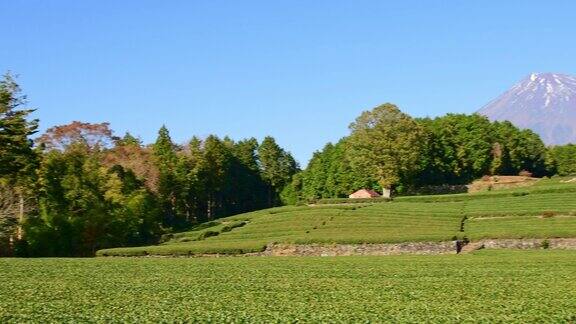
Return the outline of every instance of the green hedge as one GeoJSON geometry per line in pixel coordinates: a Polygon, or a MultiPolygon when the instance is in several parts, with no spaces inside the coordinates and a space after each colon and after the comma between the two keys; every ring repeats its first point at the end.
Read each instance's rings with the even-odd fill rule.
{"type": "Polygon", "coordinates": [[[424,195],[420,196],[406,196],[394,198],[394,201],[401,202],[418,202],[427,203],[450,202],[455,202],[472,200],[489,199],[497,197],[516,197],[525,196],[533,194],[544,194],[561,193],[576,192],[576,187],[561,187],[559,188],[523,188],[519,190],[510,191],[506,190],[480,193],[476,194],[463,194],[441,195],[434,195],[428,196],[424,195]]]}
{"type": "Polygon", "coordinates": [[[388,202],[392,200],[393,199],[381,197],[376,197],[378,198],[363,198],[359,199],[343,198],[330,198],[320,199],[315,202],[315,204],[343,204],[366,203],[379,203],[388,202]]]}

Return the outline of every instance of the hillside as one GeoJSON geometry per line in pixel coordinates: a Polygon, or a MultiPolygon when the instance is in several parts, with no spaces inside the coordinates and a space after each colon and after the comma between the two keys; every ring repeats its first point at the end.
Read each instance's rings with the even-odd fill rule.
{"type": "Polygon", "coordinates": [[[490,119],[499,121],[508,120],[518,127],[531,129],[540,135],[543,141],[549,145],[560,145],[576,142],[576,78],[570,75],[549,73],[534,73],[528,76],[478,111],[479,114],[486,116],[490,119]]]}
{"type": "Polygon", "coordinates": [[[410,242],[438,242],[466,238],[473,241],[486,238],[563,238],[576,237],[576,183],[569,178],[542,179],[531,186],[512,189],[453,195],[400,197],[391,202],[322,205],[314,206],[290,206],[263,210],[234,216],[201,225],[190,231],[176,234],[164,243],[156,246],[108,249],[99,251],[98,256],[177,255],[208,254],[214,253],[235,254],[263,251],[269,243],[292,243],[299,244],[322,243],[387,243],[410,242]]]}

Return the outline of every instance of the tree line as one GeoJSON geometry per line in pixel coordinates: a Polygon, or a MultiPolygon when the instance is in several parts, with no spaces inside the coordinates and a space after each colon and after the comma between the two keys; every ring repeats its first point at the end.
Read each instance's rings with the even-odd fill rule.
{"type": "Polygon", "coordinates": [[[122,137],[115,137],[108,123],[95,124],[78,122],[51,128],[32,142],[31,138],[37,131],[39,121],[28,118],[33,110],[22,108],[26,101],[13,77],[8,74],[0,84],[0,255],[41,256],[90,256],[100,248],[157,243],[162,234],[185,230],[197,224],[230,215],[280,205],[280,194],[299,168],[293,156],[277,144],[274,138],[266,136],[261,143],[253,138],[236,141],[211,135],[203,139],[195,137],[183,145],[174,144],[166,127],[160,128],[156,142],[147,146],[129,133],[122,137]]]}
{"type": "Polygon", "coordinates": [[[466,184],[485,175],[516,175],[520,174],[538,176],[566,175],[576,173],[576,145],[546,147],[538,135],[530,130],[517,128],[509,122],[492,122],[480,115],[450,114],[434,118],[412,118],[393,104],[384,104],[361,114],[350,126],[350,135],[333,144],[329,143],[320,151],[315,152],[306,169],[294,176],[293,181],[285,190],[285,200],[292,203],[313,201],[323,198],[346,197],[357,189],[368,188],[383,192],[392,190],[398,194],[416,192],[418,188],[433,186],[466,184]]]}

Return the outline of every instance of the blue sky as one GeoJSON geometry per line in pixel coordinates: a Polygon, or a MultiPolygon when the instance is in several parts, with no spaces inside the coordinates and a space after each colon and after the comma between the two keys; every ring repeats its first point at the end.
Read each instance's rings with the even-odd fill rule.
{"type": "Polygon", "coordinates": [[[436,116],[451,112],[472,113],[532,71],[576,74],[576,20],[576,1],[372,1],[231,1],[185,1],[111,0],[77,1],[12,0],[0,2],[0,71],[10,70],[20,75],[19,81],[41,121],[42,129],[76,120],[95,122],[109,121],[118,135],[128,130],[148,143],[153,141],[160,126],[166,124],[176,142],[184,142],[194,135],[215,134],[235,138],[273,136],[304,165],[315,150],[348,134],[347,126],[360,113],[381,103],[392,102],[413,116],[436,116]]]}

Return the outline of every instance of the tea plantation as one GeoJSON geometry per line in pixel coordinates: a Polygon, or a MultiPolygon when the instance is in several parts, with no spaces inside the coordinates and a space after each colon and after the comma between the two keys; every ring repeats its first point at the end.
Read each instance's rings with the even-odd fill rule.
{"type": "MultiPolygon", "coordinates": [[[[575,323],[576,316],[576,250],[483,250],[461,255],[362,257],[291,257],[157,258],[27,259],[0,259],[0,323],[91,322],[216,322],[344,323],[353,322],[546,322],[575,323]]],[[[261,251],[271,242],[302,243],[360,243],[444,241],[465,237],[473,241],[485,238],[576,238],[576,183],[565,177],[540,181],[531,187],[458,195],[400,197],[391,202],[323,204],[315,206],[281,207],[239,215],[200,225],[187,232],[173,234],[156,246],[111,249],[99,251],[99,256],[120,256],[217,254],[236,254],[261,251]]]]}
{"type": "Polygon", "coordinates": [[[400,197],[391,202],[327,204],[314,206],[282,207],[233,216],[200,226],[188,232],[178,233],[158,246],[108,249],[97,252],[100,256],[177,255],[203,254],[207,253],[236,254],[263,251],[268,243],[387,243],[429,241],[449,241],[457,238],[475,240],[486,238],[557,238],[576,237],[576,183],[569,178],[544,179],[529,187],[470,194],[400,197]]]}
{"type": "Polygon", "coordinates": [[[102,258],[84,259],[0,259],[0,323],[33,322],[37,323],[60,322],[74,323],[147,322],[280,322],[284,323],[353,322],[461,322],[574,323],[576,317],[576,251],[543,250],[539,251],[502,251],[488,250],[465,255],[307,258],[290,257],[264,258],[233,257],[227,258],[102,258]]]}

